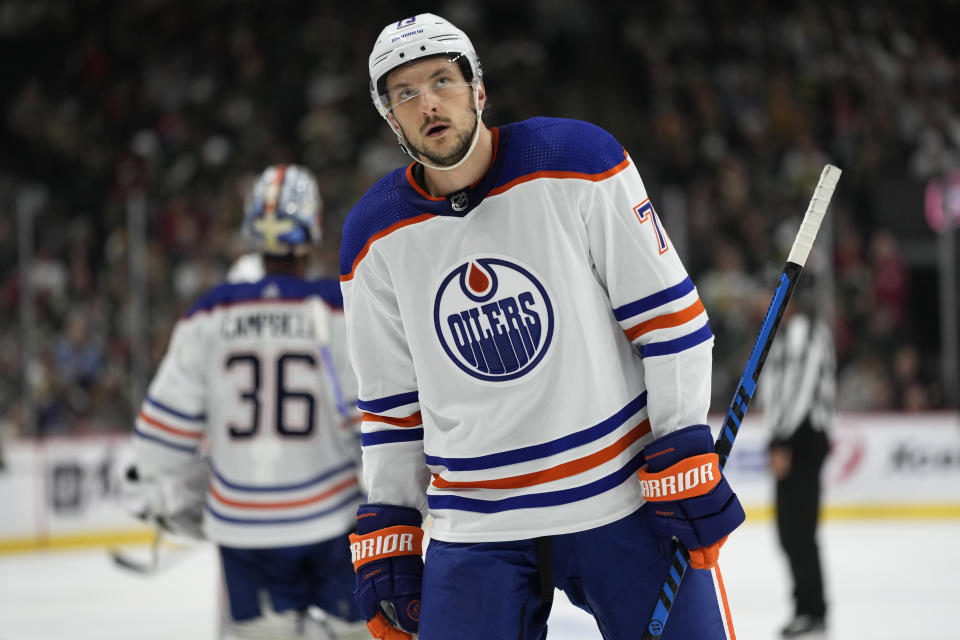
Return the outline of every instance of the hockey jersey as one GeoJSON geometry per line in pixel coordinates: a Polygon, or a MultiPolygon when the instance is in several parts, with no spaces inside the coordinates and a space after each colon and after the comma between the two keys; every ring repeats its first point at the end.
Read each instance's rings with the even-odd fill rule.
{"type": "Polygon", "coordinates": [[[211,470],[204,515],[204,531],[212,541],[231,547],[275,547],[319,542],[342,534],[352,527],[357,506],[362,502],[356,438],[350,433],[350,405],[355,405],[357,383],[347,360],[342,302],[338,282],[328,280],[308,281],[285,275],[269,275],[256,282],[223,284],[203,296],[176,325],[166,354],[151,384],[136,421],[135,439],[138,467],[143,477],[182,474],[202,448],[211,470]]]}
{"type": "Polygon", "coordinates": [[[392,172],[373,186],[348,214],[341,249],[341,272],[350,356],[359,380],[364,474],[370,501],[428,508],[433,517],[432,537],[451,542],[500,541],[579,531],[614,522],[643,504],[636,474],[646,442],[678,428],[705,422],[710,394],[712,335],[699,297],[657,216],[631,158],[614,138],[595,125],[569,120],[538,118],[493,129],[494,160],[478,183],[441,199],[430,195],[413,180],[413,166],[392,172]]]}

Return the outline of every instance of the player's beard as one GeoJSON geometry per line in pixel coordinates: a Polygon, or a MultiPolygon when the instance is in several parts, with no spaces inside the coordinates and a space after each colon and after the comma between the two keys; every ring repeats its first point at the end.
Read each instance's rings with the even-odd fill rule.
{"type": "Polygon", "coordinates": [[[412,151],[416,154],[417,159],[424,159],[430,164],[440,167],[444,167],[451,166],[461,161],[470,149],[473,138],[479,125],[476,108],[471,107],[471,111],[473,115],[473,127],[467,132],[461,132],[457,134],[455,146],[453,150],[446,154],[441,155],[427,151],[416,146],[410,142],[409,138],[401,127],[401,131],[408,147],[412,151]]]}

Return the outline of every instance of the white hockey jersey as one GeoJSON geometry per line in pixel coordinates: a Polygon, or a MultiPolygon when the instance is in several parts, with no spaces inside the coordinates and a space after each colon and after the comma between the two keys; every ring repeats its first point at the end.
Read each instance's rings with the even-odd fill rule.
{"type": "Polygon", "coordinates": [[[202,297],[176,325],[168,350],[152,382],[136,422],[135,439],[138,467],[143,477],[178,474],[198,454],[202,443],[211,468],[203,531],[213,541],[231,547],[277,547],[318,542],[340,535],[353,527],[356,509],[363,499],[359,484],[357,442],[350,426],[350,405],[355,413],[356,381],[347,359],[341,297],[337,281],[307,281],[286,275],[269,275],[254,283],[223,284],[202,297]]]}
{"type": "Polygon", "coordinates": [[[412,167],[396,170],[377,183],[353,208],[345,225],[341,250],[341,276],[351,360],[359,378],[364,473],[370,501],[428,508],[434,519],[431,537],[452,542],[500,541],[579,531],[607,524],[631,513],[643,503],[636,473],[647,442],[681,427],[705,422],[709,404],[713,337],[696,290],[659,221],[633,163],[621,145],[601,128],[577,121],[538,118],[494,129],[494,161],[479,183],[442,199],[430,196],[413,180],[412,167]]]}

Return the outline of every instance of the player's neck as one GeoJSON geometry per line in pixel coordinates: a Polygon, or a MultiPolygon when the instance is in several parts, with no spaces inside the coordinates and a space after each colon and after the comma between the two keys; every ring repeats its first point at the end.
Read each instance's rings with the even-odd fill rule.
{"type": "Polygon", "coordinates": [[[302,257],[281,258],[265,255],[263,257],[264,270],[267,275],[286,275],[295,277],[304,278],[307,270],[307,260],[302,257]]]}
{"type": "Polygon", "coordinates": [[[424,186],[431,195],[439,197],[451,194],[479,181],[489,168],[493,158],[493,138],[492,133],[481,121],[477,144],[468,158],[463,164],[455,169],[444,171],[436,170],[423,165],[424,173],[424,186]]]}

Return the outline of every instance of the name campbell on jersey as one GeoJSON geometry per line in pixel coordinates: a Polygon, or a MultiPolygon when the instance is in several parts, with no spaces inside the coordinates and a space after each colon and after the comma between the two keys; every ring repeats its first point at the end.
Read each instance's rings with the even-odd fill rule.
{"type": "Polygon", "coordinates": [[[176,325],[168,351],[151,384],[136,423],[137,464],[145,475],[175,474],[203,449],[209,459],[211,478],[205,505],[204,531],[211,540],[232,547],[260,547],[305,544],[340,535],[350,528],[362,496],[345,407],[356,398],[356,381],[346,357],[342,300],[336,281],[305,281],[291,276],[271,275],[256,282],[223,284],[202,297],[176,325]]]}

